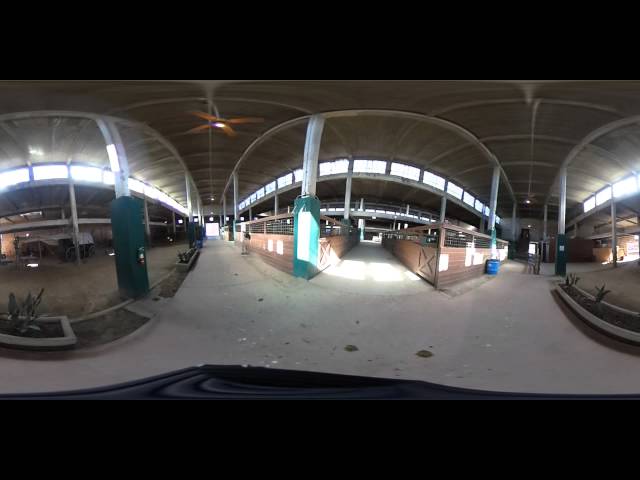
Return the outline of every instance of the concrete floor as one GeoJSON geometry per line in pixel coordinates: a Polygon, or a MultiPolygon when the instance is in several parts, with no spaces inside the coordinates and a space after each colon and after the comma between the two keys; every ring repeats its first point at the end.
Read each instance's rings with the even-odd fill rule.
{"type": "Polygon", "coordinates": [[[151,297],[136,306],[156,314],[154,319],[134,335],[105,346],[76,352],[39,354],[1,350],[0,392],[46,391],[103,385],[138,378],[198,364],[245,364],[395,378],[421,379],[449,385],[507,391],[583,393],[640,393],[640,349],[619,344],[594,332],[566,314],[560,301],[551,294],[553,277],[523,274],[523,264],[506,262],[497,277],[455,297],[434,290],[427,284],[404,278],[404,269],[379,246],[360,245],[344,259],[387,265],[364,271],[365,277],[379,275],[403,279],[395,281],[356,280],[325,273],[308,283],[272,269],[254,256],[242,257],[233,245],[219,241],[208,242],[196,266],[174,298],[153,301],[151,297]],[[435,354],[430,358],[419,358],[415,352],[425,349],[435,354]],[[347,344],[358,346],[358,351],[348,352],[343,349],[347,344]],[[412,293],[397,295],[401,283],[412,293]]]}
{"type": "MultiPolygon", "coordinates": [[[[15,264],[0,266],[0,311],[4,311],[9,294],[13,292],[20,298],[24,298],[28,293],[37,294],[41,288],[46,289],[40,311],[51,315],[67,315],[70,319],[105,309],[122,301],[118,292],[114,257],[106,255],[104,249],[97,249],[96,255],[80,265],[64,262],[56,257],[50,256],[37,261],[39,268],[25,268],[17,271],[15,264]]],[[[149,277],[152,283],[165,275],[173,269],[177,260],[177,252],[188,249],[185,243],[176,245],[154,247],[147,250],[147,261],[149,277]]]]}

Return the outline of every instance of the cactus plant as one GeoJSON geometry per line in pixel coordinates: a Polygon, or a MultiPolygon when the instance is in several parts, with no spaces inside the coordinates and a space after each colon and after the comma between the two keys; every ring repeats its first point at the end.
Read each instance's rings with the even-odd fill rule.
{"type": "Polygon", "coordinates": [[[576,275],[577,274],[572,273],[565,277],[565,285],[568,286],[575,286],[581,278],[576,275]]]}
{"type": "Polygon", "coordinates": [[[195,254],[196,250],[195,248],[192,248],[185,252],[179,252],[178,254],[179,262],[182,263],[188,263],[193,255],[195,254]]]}
{"type": "Polygon", "coordinates": [[[44,289],[41,289],[40,293],[34,298],[30,291],[28,296],[21,304],[18,302],[14,293],[10,293],[9,298],[7,318],[9,322],[11,330],[18,335],[24,335],[30,332],[41,331],[41,329],[35,322],[39,316],[37,311],[41,303],[44,289]]]}
{"type": "Polygon", "coordinates": [[[595,303],[600,304],[606,295],[612,291],[608,290],[605,290],[606,285],[604,283],[602,287],[596,287],[595,303]]]}

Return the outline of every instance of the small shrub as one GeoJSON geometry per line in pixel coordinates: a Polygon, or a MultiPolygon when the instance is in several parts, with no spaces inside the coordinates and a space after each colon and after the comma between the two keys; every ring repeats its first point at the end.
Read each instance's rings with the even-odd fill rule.
{"type": "Polygon", "coordinates": [[[180,264],[181,263],[188,263],[193,255],[195,254],[196,250],[195,248],[192,248],[185,252],[180,252],[177,254],[179,259],[180,264]]]}
{"type": "Polygon", "coordinates": [[[604,283],[602,287],[596,287],[596,289],[595,302],[599,304],[604,298],[607,294],[612,292],[609,290],[605,290],[606,285],[604,283]]]}
{"type": "Polygon", "coordinates": [[[18,335],[24,335],[29,332],[38,331],[42,330],[35,322],[39,316],[37,311],[41,303],[44,290],[42,288],[37,297],[33,297],[30,292],[25,300],[19,304],[14,293],[10,293],[9,298],[7,318],[9,322],[11,331],[18,335]]]}
{"type": "Polygon", "coordinates": [[[577,284],[580,279],[576,274],[572,273],[565,277],[565,285],[568,286],[573,286],[577,285],[577,284]]]}

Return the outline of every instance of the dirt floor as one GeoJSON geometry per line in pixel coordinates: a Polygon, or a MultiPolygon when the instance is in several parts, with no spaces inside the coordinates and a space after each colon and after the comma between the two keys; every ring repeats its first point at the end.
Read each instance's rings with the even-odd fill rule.
{"type": "Polygon", "coordinates": [[[605,297],[605,301],[627,309],[640,312],[640,295],[638,295],[638,288],[640,284],[640,267],[635,260],[631,262],[621,263],[616,269],[609,265],[602,269],[591,272],[581,272],[576,274],[580,278],[578,286],[590,293],[595,295],[595,286],[601,287],[604,283],[607,289],[612,291],[605,297]]]}
{"type": "Polygon", "coordinates": [[[120,309],[97,318],[75,323],[72,328],[78,339],[75,349],[90,347],[108,343],[128,335],[147,323],[148,319],[125,309],[120,309]]]}
{"type": "MultiPolygon", "coordinates": [[[[19,299],[24,298],[30,291],[36,295],[42,287],[45,291],[40,311],[52,315],[64,315],[74,318],[107,308],[122,301],[118,293],[115,265],[115,258],[105,254],[104,250],[98,249],[96,255],[79,266],[73,263],[65,263],[56,258],[49,257],[38,260],[39,268],[27,268],[17,271],[15,264],[0,265],[0,312],[5,311],[10,291],[14,293],[19,299]]],[[[187,250],[186,243],[147,249],[148,271],[151,284],[173,270],[177,259],[177,252],[187,250]]]]}

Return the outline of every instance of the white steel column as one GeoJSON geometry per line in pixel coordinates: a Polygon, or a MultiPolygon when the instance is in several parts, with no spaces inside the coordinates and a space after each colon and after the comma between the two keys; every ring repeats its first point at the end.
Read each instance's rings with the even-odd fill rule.
{"type": "Polygon", "coordinates": [[[548,229],[547,230],[548,220],[548,206],[545,202],[543,214],[543,241],[546,241],[547,237],[547,233],[548,229]]]}
{"type": "Polygon", "coordinates": [[[111,167],[111,170],[114,174],[114,185],[116,198],[130,195],[128,183],[129,177],[129,167],[126,152],[116,124],[112,121],[98,119],[96,122],[105,140],[107,152],[111,167]]]}
{"type": "Polygon", "coordinates": [[[148,203],[146,195],[144,197],[144,216],[145,228],[145,232],[147,236],[148,242],[150,242],[151,237],[151,233],[149,220],[148,207],[148,203]]]}
{"type": "Polygon", "coordinates": [[[274,181],[275,185],[274,196],[274,215],[278,215],[279,209],[278,187],[277,177],[274,181]]]}
{"type": "Polygon", "coordinates": [[[310,118],[308,125],[304,150],[302,187],[301,196],[316,196],[316,183],[318,171],[318,161],[321,141],[325,120],[322,115],[316,114],[310,118]]]}
{"type": "Polygon", "coordinates": [[[238,193],[239,195],[238,188],[239,190],[238,181],[238,176],[237,172],[233,172],[233,203],[234,223],[239,220],[238,219],[238,193]]]}
{"type": "Polygon", "coordinates": [[[359,210],[362,211],[364,211],[364,198],[361,198],[360,202],[360,206],[359,210]]]}
{"type": "Polygon", "coordinates": [[[515,202],[514,202],[513,206],[512,215],[512,240],[515,241],[517,240],[516,235],[516,210],[517,206],[515,202]]]}
{"type": "Polygon", "coordinates": [[[612,241],[611,243],[612,247],[612,256],[613,268],[617,267],[617,230],[616,232],[617,222],[616,203],[612,197],[611,202],[611,223],[612,231],[611,229],[612,241]]]}
{"type": "Polygon", "coordinates": [[[346,182],[345,192],[344,211],[344,219],[349,219],[350,215],[351,201],[352,179],[353,169],[353,160],[351,157],[349,160],[349,164],[346,182]]]}
{"type": "Polygon", "coordinates": [[[495,230],[495,224],[497,203],[497,199],[499,187],[500,173],[500,168],[496,165],[493,170],[492,182],[491,186],[490,207],[490,212],[488,228],[490,232],[491,231],[495,230]]]}
{"type": "Polygon", "coordinates": [[[79,232],[77,208],[74,185],[73,180],[70,175],[69,180],[69,192],[71,212],[73,239],[76,257],[76,264],[80,264],[79,232]]]}
{"type": "Polygon", "coordinates": [[[411,205],[407,204],[406,211],[406,212],[407,217],[410,213],[410,206],[411,205]]]}
{"type": "Polygon", "coordinates": [[[559,184],[559,193],[560,201],[558,215],[558,235],[565,234],[566,203],[566,190],[567,172],[566,168],[563,168],[560,173],[559,184]]]}
{"type": "Polygon", "coordinates": [[[185,186],[186,190],[187,208],[187,213],[188,221],[190,224],[193,220],[191,193],[191,187],[189,179],[185,174],[185,186]]]}
{"type": "Polygon", "coordinates": [[[221,226],[225,226],[226,224],[226,211],[227,213],[226,204],[226,198],[223,198],[222,215],[222,222],[221,226]]]}
{"type": "Polygon", "coordinates": [[[439,221],[440,223],[444,223],[445,222],[446,214],[446,208],[447,200],[446,193],[443,193],[441,200],[440,217],[439,221]]]}

